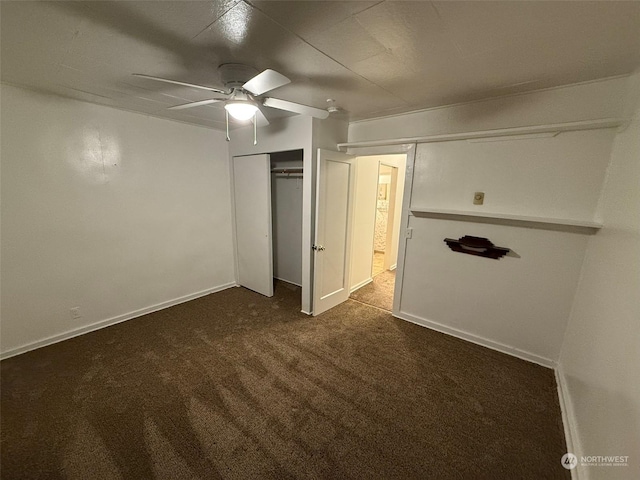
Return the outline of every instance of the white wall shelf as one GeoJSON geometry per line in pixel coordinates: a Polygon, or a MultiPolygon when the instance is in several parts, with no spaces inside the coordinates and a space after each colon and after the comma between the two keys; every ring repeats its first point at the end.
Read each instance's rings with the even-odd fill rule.
{"type": "Polygon", "coordinates": [[[471,211],[410,207],[411,213],[417,217],[422,217],[439,218],[488,223],[506,224],[516,226],[523,226],[531,228],[552,228],[554,229],[585,230],[589,233],[594,233],[604,226],[600,223],[593,221],[547,217],[529,216],[479,211],[471,211]]]}
{"type": "Polygon", "coordinates": [[[538,125],[479,131],[433,135],[418,137],[410,137],[391,139],[341,143],[337,144],[338,150],[345,151],[349,148],[359,148],[418,143],[428,143],[463,140],[541,134],[548,133],[558,134],[562,132],[608,128],[616,128],[623,129],[629,124],[629,119],[623,118],[606,118],[583,121],[560,123],[556,124],[538,125]]]}

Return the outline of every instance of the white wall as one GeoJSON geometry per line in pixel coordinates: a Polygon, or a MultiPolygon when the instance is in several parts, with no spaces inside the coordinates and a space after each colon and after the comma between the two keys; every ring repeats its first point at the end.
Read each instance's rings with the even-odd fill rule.
{"type": "Polygon", "coordinates": [[[505,136],[499,141],[457,141],[418,145],[411,205],[415,207],[427,206],[445,209],[483,211],[584,220],[593,220],[609,160],[612,143],[616,133],[615,128],[561,133],[554,137],[541,137],[511,139],[505,136]],[[472,199],[476,191],[485,192],[484,205],[474,205],[472,199]]]}
{"type": "Polygon", "coordinates": [[[350,281],[350,287],[352,291],[365,285],[372,280],[373,243],[375,224],[377,191],[378,175],[378,162],[368,157],[357,157],[356,162],[356,174],[353,221],[350,281]]]}
{"type": "Polygon", "coordinates": [[[349,142],[390,139],[486,130],[533,125],[539,125],[618,117],[623,113],[626,93],[626,76],[574,85],[565,86],[450,106],[439,107],[402,115],[397,115],[376,119],[353,122],[349,125],[349,142]]]}
{"type": "MultiPolygon", "coordinates": [[[[272,213],[273,223],[274,277],[301,286],[302,281],[302,246],[303,200],[303,177],[296,175],[291,176],[274,173],[271,176],[272,196],[272,213]]],[[[277,153],[271,155],[271,168],[303,168],[302,151],[298,150],[293,152],[277,153]]]]}
{"type": "Polygon", "coordinates": [[[579,275],[587,240],[585,235],[527,228],[439,219],[410,217],[409,227],[413,229],[412,238],[407,240],[400,313],[416,321],[484,344],[545,365],[551,365],[557,360],[579,275]],[[507,256],[497,260],[452,252],[444,242],[445,238],[457,239],[465,235],[489,238],[495,245],[511,248],[517,256],[507,256]]]}
{"type": "MultiPolygon", "coordinates": [[[[398,316],[552,367],[558,359],[589,236],[574,230],[560,231],[421,217],[409,217],[413,238],[406,241],[406,258],[398,316]],[[498,245],[512,248],[516,254],[497,261],[454,253],[443,243],[444,237],[457,238],[465,235],[487,237],[498,245]]],[[[582,220],[594,220],[615,133],[614,128],[576,132],[566,132],[556,136],[541,135],[423,144],[417,146],[411,196],[412,207],[479,211],[582,220]],[[479,207],[472,204],[474,191],[485,191],[485,204],[479,207]]],[[[350,124],[349,142],[387,139],[577,121],[590,119],[623,116],[626,78],[608,80],[453,106],[350,124]]]]}
{"type": "Polygon", "coordinates": [[[234,281],[227,143],[220,132],[2,85],[1,89],[2,153],[2,352],[6,355],[43,343],[50,339],[95,328],[97,323],[125,319],[165,303],[227,286],[234,281]],[[70,315],[71,307],[79,307],[82,317],[74,320],[70,315]]]}
{"type": "MultiPolygon", "coordinates": [[[[605,227],[595,236],[590,238],[578,288],[560,359],[559,376],[572,430],[573,452],[579,457],[583,455],[629,455],[629,467],[578,467],[580,479],[640,479],[640,383],[637,378],[640,362],[640,110],[636,106],[634,123],[616,137],[607,179],[600,206],[600,213],[605,227]]],[[[638,105],[640,93],[640,73],[629,80],[628,106],[638,105]]]]}
{"type": "MultiPolygon", "coordinates": [[[[549,365],[557,362],[588,238],[582,234],[429,218],[412,217],[413,239],[407,240],[406,263],[400,311],[420,319],[449,327],[497,344],[504,350],[512,350],[527,358],[549,365]],[[488,238],[497,245],[511,248],[520,257],[506,257],[499,261],[453,253],[444,242],[444,238],[459,238],[466,235],[488,238]]],[[[508,214],[592,220],[604,179],[615,129],[563,133],[557,136],[511,139],[504,137],[501,141],[479,142],[462,141],[422,144],[417,146],[411,198],[411,207],[494,212],[508,214]],[[473,206],[474,191],[485,191],[485,205],[473,206]]]]}

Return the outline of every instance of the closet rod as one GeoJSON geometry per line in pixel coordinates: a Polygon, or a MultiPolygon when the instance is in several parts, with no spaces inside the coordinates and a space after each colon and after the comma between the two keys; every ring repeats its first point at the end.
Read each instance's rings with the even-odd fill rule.
{"type": "Polygon", "coordinates": [[[273,173],[280,173],[284,174],[293,173],[303,173],[303,168],[272,168],[271,171],[273,173]]]}

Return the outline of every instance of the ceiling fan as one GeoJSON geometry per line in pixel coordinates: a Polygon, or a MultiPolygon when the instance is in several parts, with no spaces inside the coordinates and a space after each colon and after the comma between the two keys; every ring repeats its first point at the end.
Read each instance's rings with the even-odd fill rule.
{"type": "Polygon", "coordinates": [[[180,110],[214,103],[223,102],[227,118],[227,139],[229,139],[228,128],[228,116],[241,121],[253,119],[254,127],[254,133],[257,125],[268,125],[269,123],[261,107],[268,107],[324,119],[330,115],[327,110],[262,95],[268,92],[289,83],[290,79],[272,69],[267,69],[256,75],[256,70],[246,65],[229,63],[220,65],[218,69],[223,84],[225,88],[223,89],[193,84],[142,74],[132,74],[138,77],[194,88],[210,91],[216,94],[213,98],[170,107],[169,110],[180,110]]]}

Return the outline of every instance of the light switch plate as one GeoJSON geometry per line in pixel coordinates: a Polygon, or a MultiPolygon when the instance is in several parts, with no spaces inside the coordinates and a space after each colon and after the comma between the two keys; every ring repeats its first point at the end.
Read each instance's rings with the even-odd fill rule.
{"type": "Polygon", "coordinates": [[[473,204],[476,205],[483,205],[484,199],[484,192],[476,192],[474,193],[473,204]]]}

